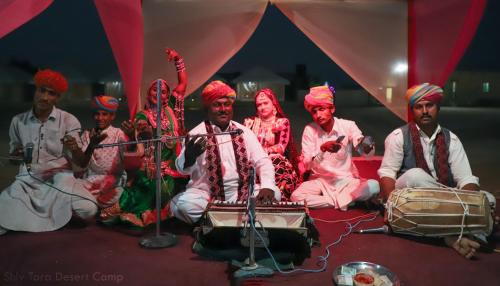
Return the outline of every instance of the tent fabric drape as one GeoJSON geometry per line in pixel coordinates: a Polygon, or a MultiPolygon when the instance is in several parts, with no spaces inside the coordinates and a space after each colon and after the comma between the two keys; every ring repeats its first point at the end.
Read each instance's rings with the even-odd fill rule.
{"type": "MultiPolygon", "coordinates": [[[[305,34],[349,75],[374,97],[402,119],[406,118],[406,103],[402,96],[407,87],[407,74],[404,66],[407,62],[407,4],[403,1],[392,0],[382,1],[363,0],[357,1],[314,1],[314,5],[307,1],[286,1],[274,0],[274,4],[305,34]]],[[[337,96],[343,96],[340,92],[337,96]]]]}
{"type": "Polygon", "coordinates": [[[0,38],[4,37],[4,36],[13,31],[27,22],[42,12],[52,4],[53,0],[4,0],[0,2],[0,38]]]}
{"type": "Polygon", "coordinates": [[[189,81],[186,95],[192,93],[220,69],[247,41],[255,30],[263,16],[268,0],[248,0],[226,1],[217,0],[211,1],[196,0],[192,1],[143,1],[145,50],[144,57],[144,73],[142,77],[142,91],[146,90],[152,80],[163,77],[171,87],[175,87],[177,80],[174,64],[167,62],[164,51],[164,47],[172,47],[184,57],[189,81]]]}
{"type": "MultiPolygon", "coordinates": [[[[150,81],[164,77],[171,86],[176,86],[176,73],[173,65],[166,62],[164,47],[174,48],[185,58],[189,79],[187,94],[192,93],[207,80],[245,44],[258,25],[269,2],[275,5],[311,40],[367,91],[403,120],[408,119],[404,94],[407,86],[428,81],[442,86],[455,68],[473,37],[483,14],[487,0],[420,0],[416,1],[384,0],[360,0],[352,1],[330,0],[237,0],[233,1],[213,0],[172,1],[166,0],[146,1],[94,0],[120,72],[126,92],[131,117],[135,114],[140,103],[140,90],[147,90],[150,81]]],[[[52,4],[53,0],[5,0],[0,2],[0,38],[6,35],[39,14],[52,4]]]]}
{"type": "Polygon", "coordinates": [[[409,86],[424,82],[429,82],[443,86],[455,68],[475,34],[483,14],[487,1],[485,0],[442,0],[438,1],[428,0],[420,0],[418,1],[409,1],[409,9],[408,11],[411,48],[409,54],[409,86]]]}
{"type": "Polygon", "coordinates": [[[128,103],[129,111],[131,118],[135,115],[139,102],[140,81],[143,70],[143,21],[141,4],[140,0],[127,1],[115,0],[94,0],[96,6],[107,37],[109,41],[123,81],[128,103]]]}

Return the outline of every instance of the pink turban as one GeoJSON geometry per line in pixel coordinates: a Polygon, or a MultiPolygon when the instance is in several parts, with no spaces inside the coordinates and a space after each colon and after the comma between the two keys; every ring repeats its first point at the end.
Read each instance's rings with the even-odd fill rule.
{"type": "Polygon", "coordinates": [[[109,112],[114,112],[118,109],[119,103],[117,99],[113,97],[104,95],[98,95],[100,96],[95,96],[92,101],[92,105],[95,109],[108,111],[109,112]]]}
{"type": "Polygon", "coordinates": [[[227,97],[232,100],[234,101],[236,97],[236,92],[229,86],[223,82],[218,80],[209,83],[203,90],[201,94],[202,100],[204,105],[208,105],[215,100],[223,97],[227,97]]]}
{"type": "Polygon", "coordinates": [[[413,107],[418,101],[422,100],[426,100],[431,101],[437,104],[441,102],[443,95],[443,91],[440,87],[435,85],[431,85],[428,83],[424,83],[422,84],[413,86],[408,90],[406,94],[406,98],[410,106],[413,107]]]}
{"type": "Polygon", "coordinates": [[[328,86],[316,86],[318,87],[314,87],[310,88],[310,92],[305,96],[304,105],[307,111],[310,112],[314,107],[321,106],[333,106],[334,93],[333,95],[333,93],[328,86]]]}

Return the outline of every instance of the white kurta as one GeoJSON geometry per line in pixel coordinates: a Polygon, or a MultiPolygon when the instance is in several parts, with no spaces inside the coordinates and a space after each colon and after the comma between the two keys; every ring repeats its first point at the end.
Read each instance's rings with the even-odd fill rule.
{"type": "MultiPolygon", "coordinates": [[[[26,146],[29,142],[34,144],[32,167],[31,173],[33,177],[28,174],[25,166],[21,165],[15,181],[0,194],[0,209],[2,213],[0,217],[0,226],[10,230],[37,232],[55,230],[65,225],[70,219],[73,211],[83,217],[91,215],[96,212],[96,207],[90,202],[77,197],[61,193],[49,185],[59,188],[64,187],[59,184],[66,176],[73,176],[69,163],[65,156],[69,154],[68,150],[63,150],[62,138],[68,134],[78,139],[81,126],[78,120],[72,115],[54,107],[47,121],[42,123],[34,115],[32,110],[16,115],[12,120],[9,131],[10,141],[10,152],[21,146],[26,146]]],[[[93,199],[90,193],[79,193],[78,195],[93,199]]],[[[71,192],[71,190],[64,189],[65,192],[71,192]]]]}
{"type": "MultiPolygon", "coordinates": [[[[477,177],[473,175],[471,169],[467,156],[459,139],[455,134],[450,131],[450,140],[448,161],[453,178],[459,188],[461,188],[470,183],[479,185],[479,181],[477,177]]],[[[403,134],[402,130],[398,128],[388,135],[385,141],[385,151],[381,166],[378,171],[378,176],[391,178],[397,181],[397,174],[402,166],[404,155],[403,147],[404,143],[403,134]]],[[[434,133],[429,137],[417,126],[419,130],[421,143],[424,157],[434,179],[437,179],[437,174],[434,165],[434,156],[436,151],[435,140],[437,135],[441,130],[439,124],[434,133]]]]}
{"type": "MultiPolygon", "coordinates": [[[[188,223],[193,223],[199,220],[211,196],[208,175],[206,153],[201,154],[193,165],[184,169],[185,155],[185,148],[183,147],[180,154],[176,160],[176,168],[180,173],[191,176],[185,191],[174,197],[171,202],[171,210],[174,216],[188,223]]],[[[257,195],[259,190],[263,188],[273,189],[276,200],[280,200],[281,196],[280,192],[275,183],[274,168],[271,161],[252,131],[246,127],[236,122],[231,121],[237,128],[242,129],[248,158],[260,179],[260,184],[255,186],[255,195],[257,195]]],[[[222,164],[223,183],[226,201],[237,201],[239,176],[238,176],[232,141],[230,135],[215,136],[217,142],[222,164]]],[[[205,123],[203,122],[190,131],[188,135],[207,134],[205,123]]],[[[212,124],[214,132],[217,133],[221,132],[220,128],[212,124]]]]}
{"type": "MultiPolygon", "coordinates": [[[[83,171],[83,175],[82,179],[78,179],[70,177],[62,184],[70,188],[80,188],[93,194],[97,201],[100,207],[107,207],[112,205],[118,201],[120,195],[123,190],[121,187],[125,185],[127,177],[124,168],[123,160],[124,156],[124,146],[109,147],[94,149],[88,165],[83,171]]],[[[121,129],[110,126],[100,133],[108,135],[100,144],[113,144],[127,141],[126,137],[121,129]]],[[[86,150],[90,142],[90,131],[85,131],[82,136],[82,150],[86,150]]]]}
{"type": "Polygon", "coordinates": [[[334,117],[333,129],[329,132],[324,131],[319,125],[313,122],[307,125],[304,130],[302,138],[302,151],[303,161],[306,169],[311,170],[311,175],[310,180],[303,183],[292,194],[291,201],[305,201],[309,207],[334,207],[342,209],[346,209],[349,204],[356,200],[364,200],[368,199],[379,192],[378,182],[374,180],[362,180],[360,179],[356,168],[352,161],[352,153],[353,147],[358,145],[362,140],[364,136],[357,126],[355,122],[334,117]],[[320,148],[323,143],[338,139],[341,135],[346,137],[341,141],[342,145],[339,151],[335,153],[327,152],[322,152],[320,148]]]}

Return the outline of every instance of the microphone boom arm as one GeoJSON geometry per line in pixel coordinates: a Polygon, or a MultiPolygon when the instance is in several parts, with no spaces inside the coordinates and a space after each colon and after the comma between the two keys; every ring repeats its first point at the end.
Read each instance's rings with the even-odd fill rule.
{"type": "Polygon", "coordinates": [[[104,144],[100,144],[95,147],[96,148],[103,148],[119,146],[136,144],[143,143],[151,143],[161,141],[161,142],[165,142],[169,140],[183,139],[187,137],[201,137],[216,136],[236,134],[239,134],[243,131],[240,129],[236,129],[238,130],[233,130],[224,132],[209,134],[200,134],[190,135],[172,136],[164,135],[158,138],[139,140],[124,142],[104,144]]]}

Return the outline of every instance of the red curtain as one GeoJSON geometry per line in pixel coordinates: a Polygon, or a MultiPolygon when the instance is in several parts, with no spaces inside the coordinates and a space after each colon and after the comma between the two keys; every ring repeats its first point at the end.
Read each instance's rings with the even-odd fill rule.
{"type": "MultiPolygon", "coordinates": [[[[408,61],[409,65],[408,80],[408,87],[425,82],[443,86],[455,68],[475,34],[485,9],[487,0],[443,0],[439,1],[427,0],[410,0],[408,6],[408,61]]],[[[407,121],[412,120],[411,112],[408,112],[407,121]]]]}
{"type": "Polygon", "coordinates": [[[127,1],[117,0],[95,0],[94,2],[97,8],[100,18],[109,41],[122,78],[128,102],[130,116],[133,117],[136,113],[139,101],[141,76],[143,72],[143,50],[144,45],[142,9],[140,0],[127,1]]]}
{"type": "Polygon", "coordinates": [[[30,20],[39,14],[47,8],[52,4],[53,0],[2,0],[0,3],[0,39],[6,35],[16,29],[30,20]]]}
{"type": "Polygon", "coordinates": [[[442,0],[438,1],[430,0],[410,0],[408,12],[409,28],[409,71],[408,86],[425,82],[428,82],[442,86],[446,81],[455,68],[475,34],[486,5],[487,0],[442,0]]]}

